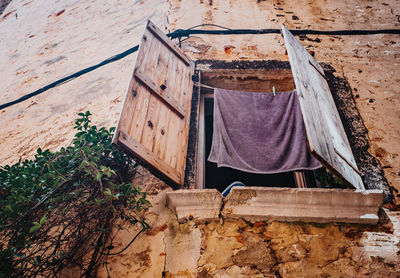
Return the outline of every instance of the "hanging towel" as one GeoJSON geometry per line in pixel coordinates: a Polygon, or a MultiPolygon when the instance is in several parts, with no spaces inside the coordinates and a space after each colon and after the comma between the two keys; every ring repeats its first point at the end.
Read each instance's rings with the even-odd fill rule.
{"type": "Polygon", "coordinates": [[[311,155],[307,148],[304,125],[297,95],[295,91],[287,92],[278,92],[275,97],[272,93],[234,91],[216,88],[214,92],[214,106],[212,146],[208,160],[215,163],[220,167],[228,167],[247,172],[261,174],[268,174],[299,170],[313,170],[321,167],[320,163],[311,155]]]}

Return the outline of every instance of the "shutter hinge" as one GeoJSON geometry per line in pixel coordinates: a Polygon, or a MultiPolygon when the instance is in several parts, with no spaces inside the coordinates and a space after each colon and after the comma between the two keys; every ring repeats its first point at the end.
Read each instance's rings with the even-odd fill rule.
{"type": "Polygon", "coordinates": [[[191,77],[192,81],[194,82],[198,82],[199,80],[198,75],[197,74],[193,74],[191,77]]]}

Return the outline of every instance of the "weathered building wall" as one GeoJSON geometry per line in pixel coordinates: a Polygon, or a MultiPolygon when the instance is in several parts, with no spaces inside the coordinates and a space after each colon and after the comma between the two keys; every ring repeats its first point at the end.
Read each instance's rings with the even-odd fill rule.
{"type": "MultiPolygon", "coordinates": [[[[337,70],[335,75],[346,79],[352,89],[357,106],[366,126],[371,144],[370,152],[380,160],[387,179],[392,186],[400,191],[400,147],[398,139],[400,135],[400,93],[398,89],[400,61],[400,37],[396,35],[373,35],[371,36],[307,36],[302,42],[306,49],[315,54],[316,61],[329,64],[337,70]]],[[[399,28],[400,5],[398,1],[357,1],[350,3],[346,1],[310,1],[306,0],[296,1],[234,1],[186,1],[172,0],[169,18],[170,29],[186,28],[199,24],[210,23],[233,28],[280,28],[281,23],[291,29],[339,30],[344,29],[382,29],[399,28]]],[[[225,60],[248,59],[265,59],[288,60],[283,38],[279,35],[203,36],[195,36],[183,42],[183,47],[196,59],[221,59],[225,60]]]]}
{"type": "MultiPolygon", "coordinates": [[[[148,214],[152,229],[144,235],[139,237],[129,249],[120,256],[113,256],[108,259],[107,270],[104,266],[98,270],[98,277],[138,277],[293,277],[400,277],[400,212],[387,212],[388,216],[384,217],[380,225],[331,224],[293,223],[286,223],[274,221],[250,222],[243,219],[235,220],[221,218],[209,221],[199,221],[195,219],[180,223],[176,220],[176,215],[166,207],[166,193],[172,190],[143,170],[135,180],[136,184],[144,186],[152,184],[150,192],[153,206],[148,214]]],[[[138,231],[131,231],[120,236],[114,250],[121,250],[138,231]]]]}
{"type": "MultiPolygon", "coordinates": [[[[282,23],[289,28],[304,28],[325,30],[340,29],[374,29],[395,28],[399,27],[400,5],[398,1],[357,1],[349,5],[347,1],[235,1],[196,1],[162,0],[136,1],[71,2],[19,1],[15,0],[10,3],[0,18],[0,34],[3,46],[0,50],[0,65],[2,70],[1,103],[7,102],[37,89],[65,76],[97,63],[138,43],[147,18],[151,18],[159,27],[172,31],[179,28],[186,28],[199,24],[212,23],[234,28],[279,28],[282,23]]],[[[389,183],[398,190],[400,182],[400,147],[398,140],[400,133],[400,97],[397,87],[400,55],[399,37],[395,35],[372,35],[368,36],[307,36],[302,42],[318,61],[332,65],[337,71],[336,75],[347,79],[353,91],[355,100],[368,131],[371,147],[370,152],[380,160],[389,183]]],[[[85,110],[94,111],[94,122],[109,126],[116,124],[124,94],[129,82],[135,55],[130,55],[123,59],[109,64],[18,105],[1,111],[0,148],[0,160],[2,165],[15,162],[20,157],[31,157],[39,146],[54,149],[67,145],[71,140],[73,132],[70,128],[76,113],[85,110]]],[[[288,60],[281,35],[270,35],[194,36],[183,42],[183,48],[193,59],[263,59],[288,60]]]]}
{"type": "MultiPolygon", "coordinates": [[[[31,1],[13,0],[0,17],[0,68],[3,76],[0,85],[0,103],[7,102],[48,84],[60,78],[83,69],[131,47],[139,42],[147,18],[166,31],[208,23],[218,24],[232,28],[279,28],[282,23],[291,28],[330,30],[335,29],[372,29],[399,28],[400,1],[307,1],[207,0],[79,1],[75,2],[35,0],[31,1]]],[[[145,170],[134,182],[150,192],[153,207],[147,215],[153,230],[142,236],[122,255],[110,258],[108,264],[111,277],[159,277],[164,276],[187,277],[271,277],[329,277],[399,277],[399,234],[384,227],[366,227],[332,224],[323,226],[298,223],[294,224],[273,222],[251,223],[236,221],[179,224],[174,214],[165,205],[165,191],[172,190],[145,170]]],[[[398,88],[400,64],[400,37],[396,35],[373,35],[369,36],[303,36],[303,44],[319,62],[327,63],[337,70],[335,75],[345,78],[349,83],[357,106],[367,128],[371,145],[370,152],[379,159],[391,186],[400,190],[400,93],[398,88]]],[[[72,126],[77,112],[89,110],[93,113],[93,122],[101,126],[115,126],[132,71],[135,55],[130,55],[50,90],[32,99],[0,111],[0,161],[2,165],[16,162],[19,157],[30,158],[38,147],[56,149],[71,142],[74,133],[72,126]]],[[[281,35],[267,35],[219,36],[193,36],[182,43],[183,49],[194,59],[253,60],[257,59],[288,60],[281,35]]],[[[129,241],[136,231],[130,231],[120,237],[120,248],[129,241]]],[[[98,277],[108,277],[105,268],[100,268],[98,277]]]]}
{"type": "MultiPolygon", "coordinates": [[[[168,4],[164,0],[138,1],[47,1],[42,0],[26,1],[15,0],[10,3],[0,18],[0,66],[2,77],[0,84],[0,103],[11,101],[70,74],[77,72],[133,47],[139,43],[148,17],[163,30],[167,22],[168,4]]],[[[15,163],[19,157],[31,158],[38,147],[56,149],[70,144],[74,134],[73,123],[77,113],[88,110],[92,111],[94,123],[107,127],[116,125],[132,72],[136,55],[134,54],[123,59],[106,65],[17,105],[5,109],[0,111],[0,165],[15,163]]]]}

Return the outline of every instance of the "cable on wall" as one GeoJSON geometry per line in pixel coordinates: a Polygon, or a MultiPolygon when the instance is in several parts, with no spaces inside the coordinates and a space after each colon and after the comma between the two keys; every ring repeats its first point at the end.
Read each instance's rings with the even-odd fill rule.
{"type": "MultiPolygon", "coordinates": [[[[233,35],[256,34],[254,35],[263,34],[281,34],[281,29],[231,29],[223,26],[212,24],[200,24],[187,29],[178,29],[166,35],[172,39],[178,38],[180,41],[182,37],[190,37],[190,35],[233,35]],[[213,30],[195,29],[197,28],[206,26],[218,27],[218,30],[213,30]]],[[[76,72],[49,84],[35,91],[25,95],[15,100],[0,105],[0,110],[1,110],[24,101],[57,86],[61,85],[98,68],[121,59],[135,52],[139,49],[139,44],[118,54],[108,58],[97,64],[76,72]]],[[[400,34],[400,29],[361,30],[337,30],[327,31],[304,29],[291,29],[290,32],[295,35],[338,35],[342,36],[355,35],[393,34],[400,34]]]]}

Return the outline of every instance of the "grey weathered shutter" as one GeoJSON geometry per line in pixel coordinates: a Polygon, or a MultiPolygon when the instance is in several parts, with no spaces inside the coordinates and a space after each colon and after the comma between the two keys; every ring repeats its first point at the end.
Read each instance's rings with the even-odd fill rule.
{"type": "Polygon", "coordinates": [[[193,86],[192,77],[194,70],[194,63],[166,36],[151,22],[149,21],[146,27],[139,50],[132,78],[126,96],[118,125],[116,131],[113,142],[126,148],[154,171],[178,185],[183,185],[187,150],[192,91],[193,86]]]}
{"type": "Polygon", "coordinates": [[[315,155],[319,161],[336,175],[348,184],[359,190],[365,190],[364,186],[346,135],[325,77],[323,69],[292,34],[282,25],[282,30],[298,95],[305,125],[308,140],[311,153],[315,155]]]}

